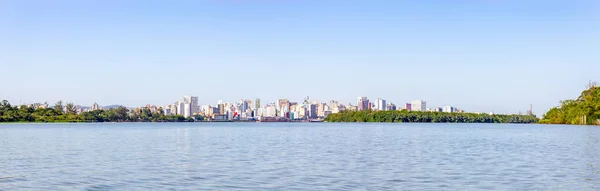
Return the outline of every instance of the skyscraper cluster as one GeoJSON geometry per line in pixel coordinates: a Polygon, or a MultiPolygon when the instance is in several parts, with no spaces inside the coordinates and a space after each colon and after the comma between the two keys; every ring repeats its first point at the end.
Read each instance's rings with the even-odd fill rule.
{"type": "Polygon", "coordinates": [[[356,105],[350,103],[346,105],[342,104],[334,100],[327,102],[320,102],[317,100],[310,100],[308,96],[301,102],[294,102],[287,99],[279,99],[274,102],[266,103],[263,106],[260,99],[250,100],[252,99],[243,99],[237,102],[227,102],[219,101],[213,105],[198,106],[198,97],[192,96],[184,96],[182,100],[175,102],[174,104],[166,105],[163,110],[166,115],[181,115],[187,118],[197,115],[202,115],[205,119],[214,120],[252,120],[264,118],[274,119],[297,120],[309,120],[322,119],[333,113],[338,113],[346,110],[355,111],[371,110],[378,111],[398,110],[417,111],[426,112],[424,111],[441,112],[458,112],[462,111],[450,106],[442,108],[427,108],[427,103],[422,100],[416,100],[406,104],[402,107],[386,101],[385,99],[379,98],[372,102],[368,97],[358,97],[356,105]]]}
{"type": "Polygon", "coordinates": [[[163,110],[166,115],[181,115],[187,118],[200,113],[200,108],[198,104],[198,97],[192,96],[184,96],[182,100],[178,101],[173,104],[165,106],[163,110]]]}

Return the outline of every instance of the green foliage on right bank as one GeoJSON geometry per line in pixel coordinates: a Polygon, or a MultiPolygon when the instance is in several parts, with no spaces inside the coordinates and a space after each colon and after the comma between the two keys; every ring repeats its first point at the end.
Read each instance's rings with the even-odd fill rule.
{"type": "Polygon", "coordinates": [[[540,123],[549,124],[561,124],[584,125],[600,125],[600,89],[596,83],[593,82],[588,85],[587,89],[583,91],[577,99],[561,101],[560,106],[553,108],[546,113],[540,123]]]}
{"type": "Polygon", "coordinates": [[[400,123],[538,123],[538,118],[534,115],[493,115],[469,113],[455,113],[433,112],[419,112],[402,110],[404,111],[373,111],[367,110],[365,111],[344,111],[339,113],[331,114],[323,120],[327,122],[377,122],[400,123]]]}

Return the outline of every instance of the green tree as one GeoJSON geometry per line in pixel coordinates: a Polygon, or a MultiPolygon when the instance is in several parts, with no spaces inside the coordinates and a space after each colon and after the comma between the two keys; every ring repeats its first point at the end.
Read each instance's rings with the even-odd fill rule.
{"type": "Polygon", "coordinates": [[[67,115],[68,114],[73,115],[77,114],[77,107],[72,103],[67,103],[66,108],[67,115]]]}
{"type": "Polygon", "coordinates": [[[63,102],[59,100],[59,101],[55,103],[54,109],[59,113],[64,113],[63,108],[63,102]]]}
{"type": "Polygon", "coordinates": [[[551,109],[545,114],[540,122],[550,124],[596,124],[600,118],[600,89],[596,82],[590,82],[586,87],[587,89],[583,91],[577,99],[573,100],[569,100],[561,101],[559,106],[551,109]]]}

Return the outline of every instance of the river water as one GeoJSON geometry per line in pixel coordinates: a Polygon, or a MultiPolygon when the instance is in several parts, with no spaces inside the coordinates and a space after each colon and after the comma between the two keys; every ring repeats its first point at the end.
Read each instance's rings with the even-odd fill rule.
{"type": "Polygon", "coordinates": [[[350,124],[316,123],[107,123],[99,124],[0,124],[0,190],[600,190],[600,127],[493,124],[350,124]]]}

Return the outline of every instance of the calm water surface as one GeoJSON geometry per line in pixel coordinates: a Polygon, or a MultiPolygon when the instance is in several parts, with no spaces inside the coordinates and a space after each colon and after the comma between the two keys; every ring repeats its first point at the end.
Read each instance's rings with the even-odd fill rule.
{"type": "Polygon", "coordinates": [[[0,190],[600,190],[600,127],[545,126],[536,125],[448,124],[364,124],[268,123],[244,124],[238,123],[160,124],[129,123],[125,124],[20,124],[0,125],[0,190]]]}

